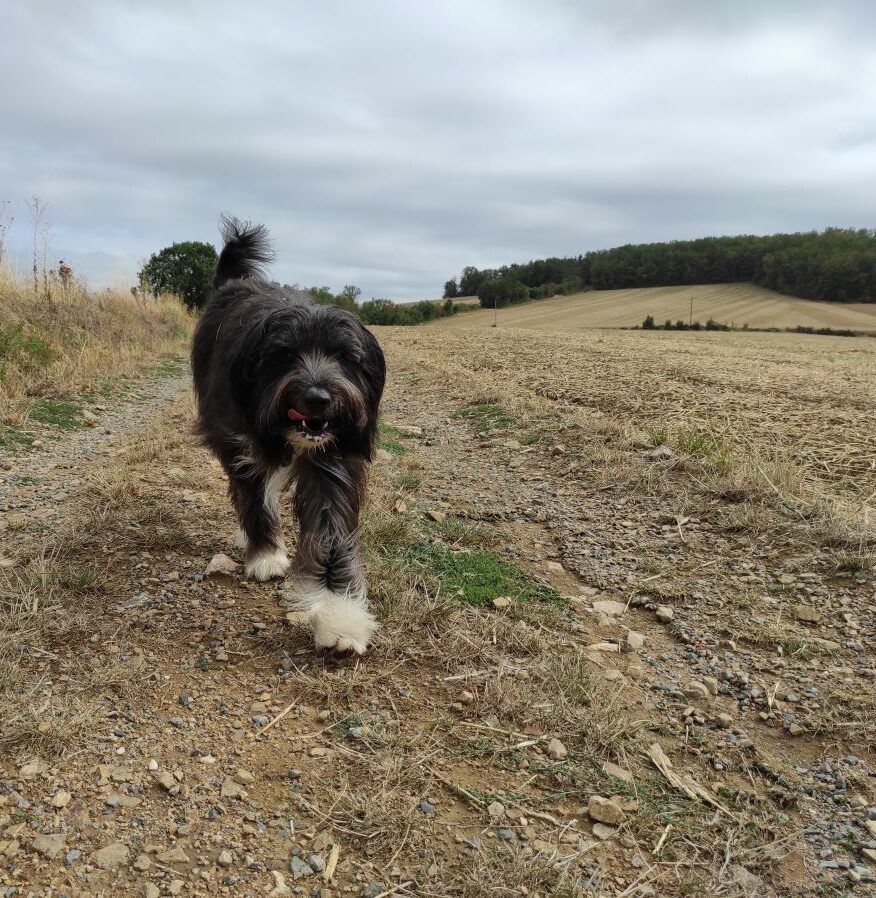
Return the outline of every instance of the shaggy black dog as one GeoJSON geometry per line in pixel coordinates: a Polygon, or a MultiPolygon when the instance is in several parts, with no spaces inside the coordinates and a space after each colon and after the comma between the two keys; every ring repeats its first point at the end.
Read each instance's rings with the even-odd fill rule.
{"type": "Polygon", "coordinates": [[[223,464],[239,523],[236,541],[246,552],[245,575],[260,581],[285,575],[290,565],[279,528],[279,502],[285,488],[294,483],[293,507],[300,526],[294,569],[302,608],[313,622],[316,646],[363,653],[377,624],[367,608],[366,588],[357,535],[359,511],[365,489],[367,468],[374,452],[379,405],[385,381],[385,358],[374,336],[348,311],[313,303],[302,293],[264,280],[261,267],[272,258],[265,227],[242,225],[234,219],[222,220],[225,245],[219,257],[212,295],[194,332],[192,362],[198,407],[197,433],[223,464]]]}

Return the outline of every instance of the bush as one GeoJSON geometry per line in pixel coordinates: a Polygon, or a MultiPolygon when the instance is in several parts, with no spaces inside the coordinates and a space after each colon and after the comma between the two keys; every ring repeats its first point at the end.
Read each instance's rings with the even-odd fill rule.
{"type": "Polygon", "coordinates": [[[358,307],[357,312],[364,323],[375,325],[415,325],[454,314],[459,310],[471,308],[470,306],[454,304],[449,297],[444,303],[425,300],[410,304],[397,304],[387,299],[371,299],[358,307]]]}
{"type": "Polygon", "coordinates": [[[644,320],[642,324],[642,329],[656,329],[655,321],[653,316],[649,314],[644,320]]]}

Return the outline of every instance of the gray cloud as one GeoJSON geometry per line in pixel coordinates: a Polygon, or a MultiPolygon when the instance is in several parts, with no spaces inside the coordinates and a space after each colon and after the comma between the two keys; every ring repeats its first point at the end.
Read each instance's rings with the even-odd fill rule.
{"type": "Polygon", "coordinates": [[[871,85],[876,82],[876,9],[869,2],[703,2],[668,0],[513,2],[406,4],[393,0],[311,3],[271,0],[240,7],[224,2],[41,1],[0,10],[5,51],[0,60],[0,198],[14,200],[17,218],[9,237],[20,255],[29,242],[24,199],[35,192],[50,203],[54,255],[72,260],[97,285],[133,280],[140,259],[176,239],[216,240],[216,218],[223,209],[270,225],[277,250],[276,277],[307,284],[360,284],[365,294],[407,299],[438,295],[445,279],[466,264],[493,265],[550,254],[570,254],[630,241],[845,225],[872,226],[876,193],[876,122],[871,85]]]}

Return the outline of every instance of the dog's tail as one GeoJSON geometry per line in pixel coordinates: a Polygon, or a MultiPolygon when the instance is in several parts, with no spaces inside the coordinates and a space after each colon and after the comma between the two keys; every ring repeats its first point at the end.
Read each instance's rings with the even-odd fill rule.
{"type": "Polygon", "coordinates": [[[220,229],[224,242],[224,246],[218,260],[214,281],[214,290],[230,280],[240,278],[263,276],[264,272],[263,266],[272,260],[273,255],[267,230],[264,225],[254,225],[242,222],[231,216],[222,215],[220,229]]]}

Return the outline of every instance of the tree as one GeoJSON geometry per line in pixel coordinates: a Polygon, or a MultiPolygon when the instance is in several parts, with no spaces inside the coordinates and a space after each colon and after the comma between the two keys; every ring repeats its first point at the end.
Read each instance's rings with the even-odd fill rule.
{"type": "Polygon", "coordinates": [[[152,255],[138,275],[141,289],[154,295],[163,292],[174,293],[190,308],[201,308],[210,294],[218,256],[215,249],[211,244],[195,241],[188,241],[174,244],[152,255]]]}
{"type": "Polygon", "coordinates": [[[529,299],[529,292],[526,286],[509,274],[498,278],[492,278],[481,283],[478,294],[481,306],[487,308],[501,307],[515,303],[524,302],[529,299]]]}
{"type": "Polygon", "coordinates": [[[444,289],[443,298],[451,300],[459,295],[459,291],[456,279],[452,278],[445,283],[444,289]]]}

